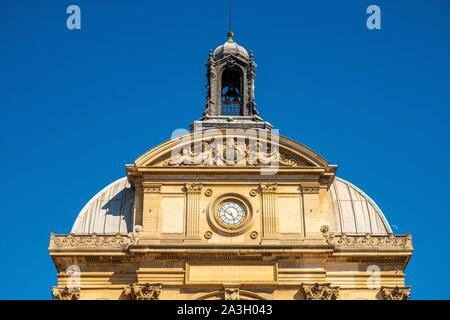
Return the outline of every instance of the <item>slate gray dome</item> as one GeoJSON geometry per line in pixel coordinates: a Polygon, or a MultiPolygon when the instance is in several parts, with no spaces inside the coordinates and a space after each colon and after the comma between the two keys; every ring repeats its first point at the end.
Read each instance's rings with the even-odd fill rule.
{"type": "Polygon", "coordinates": [[[226,55],[232,54],[243,57],[244,58],[248,60],[249,59],[249,55],[246,49],[235,42],[234,41],[232,37],[233,37],[233,33],[229,31],[228,36],[228,41],[218,47],[214,50],[214,58],[219,59],[226,55]]]}
{"type": "MultiPolygon", "coordinates": [[[[384,215],[381,210],[370,197],[351,183],[336,177],[330,188],[328,195],[328,202],[330,209],[330,231],[335,233],[360,234],[375,234],[384,235],[393,233],[384,215]]],[[[127,234],[132,231],[134,206],[134,191],[127,182],[127,178],[125,177],[112,183],[95,195],[84,207],[79,214],[74,224],[71,232],[75,234],[89,234],[93,233],[100,234],[127,234]]]]}

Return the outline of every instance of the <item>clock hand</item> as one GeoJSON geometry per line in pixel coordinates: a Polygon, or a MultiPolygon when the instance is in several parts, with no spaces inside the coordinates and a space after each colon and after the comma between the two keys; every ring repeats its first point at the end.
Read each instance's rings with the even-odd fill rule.
{"type": "Polygon", "coordinates": [[[232,220],[235,218],[227,211],[225,211],[225,215],[228,219],[232,220]]]}

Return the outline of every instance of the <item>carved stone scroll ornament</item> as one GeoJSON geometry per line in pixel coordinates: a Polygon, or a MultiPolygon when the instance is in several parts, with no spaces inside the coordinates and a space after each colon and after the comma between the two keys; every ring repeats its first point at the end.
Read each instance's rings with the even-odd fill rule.
{"type": "Polygon", "coordinates": [[[53,299],[58,300],[78,300],[80,296],[80,289],[78,288],[70,288],[66,287],[62,288],[54,287],[52,289],[52,293],[53,299]]]}
{"type": "Polygon", "coordinates": [[[260,142],[254,144],[236,143],[232,138],[225,142],[216,142],[218,141],[197,143],[181,149],[178,153],[162,163],[163,166],[253,166],[280,166],[295,167],[299,165],[296,160],[292,159],[276,150],[270,150],[260,142]]]}
{"type": "Polygon", "coordinates": [[[239,287],[224,287],[224,300],[240,300],[239,293],[239,287]]]}
{"type": "Polygon", "coordinates": [[[128,246],[133,244],[137,244],[141,236],[141,229],[138,228],[141,226],[136,226],[134,232],[131,232],[127,235],[120,234],[112,235],[99,235],[95,234],[87,235],[77,235],[73,234],[63,235],[51,235],[51,246],[66,248],[96,248],[100,247],[105,248],[109,247],[112,248],[124,248],[128,246]]]}
{"type": "Polygon", "coordinates": [[[247,163],[250,165],[272,165],[277,164],[285,166],[296,166],[297,162],[294,160],[289,158],[282,154],[277,150],[267,152],[267,147],[264,147],[262,143],[258,142],[255,147],[251,145],[248,146],[247,151],[247,159],[248,159],[247,163]]]}
{"type": "Polygon", "coordinates": [[[187,193],[200,193],[202,191],[203,185],[198,183],[193,183],[195,184],[186,184],[185,189],[187,193]]]}
{"type": "Polygon", "coordinates": [[[226,62],[227,67],[228,69],[232,69],[236,64],[236,60],[232,57],[229,57],[226,62]]]}
{"type": "Polygon", "coordinates": [[[145,283],[147,284],[131,284],[125,288],[124,293],[127,296],[132,300],[160,300],[162,291],[162,284],[152,284],[145,283]]]}
{"type": "Polygon", "coordinates": [[[410,296],[411,292],[410,287],[401,287],[395,286],[397,287],[382,287],[381,289],[381,293],[385,301],[386,300],[407,300],[410,296]]]}
{"type": "Polygon", "coordinates": [[[276,183],[272,183],[268,184],[262,184],[260,187],[262,193],[274,193],[276,192],[278,187],[276,183]]]}
{"type": "Polygon", "coordinates": [[[322,284],[316,283],[312,285],[303,285],[303,289],[307,300],[337,300],[339,296],[339,288],[337,287],[332,287],[328,284],[322,284]]]}
{"type": "Polygon", "coordinates": [[[384,236],[382,235],[370,235],[372,234],[360,235],[336,234],[329,231],[329,226],[322,226],[321,231],[324,237],[326,242],[337,247],[342,247],[371,248],[369,247],[378,248],[399,248],[412,249],[412,239],[411,235],[401,236],[395,236],[392,234],[384,236]]]}

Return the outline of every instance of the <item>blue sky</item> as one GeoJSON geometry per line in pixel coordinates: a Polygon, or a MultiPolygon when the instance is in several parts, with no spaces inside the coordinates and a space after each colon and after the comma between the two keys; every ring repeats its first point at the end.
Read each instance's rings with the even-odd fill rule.
{"type": "MultiPolygon", "coordinates": [[[[2,257],[0,299],[50,299],[50,286],[56,284],[56,271],[47,252],[50,232],[68,233],[80,209],[100,188],[124,175],[124,165],[167,138],[175,128],[185,128],[204,111],[205,62],[209,51],[226,40],[227,18],[227,1],[95,1],[94,0],[0,1],[0,163],[3,170],[0,185],[2,222],[0,228],[2,257]],[[82,12],[82,30],[71,31],[66,28],[66,7],[71,4],[79,5],[82,12]]],[[[257,64],[256,97],[260,113],[285,135],[308,146],[339,166],[338,175],[352,182],[369,194],[383,210],[396,233],[412,233],[415,251],[407,270],[407,284],[413,286],[413,299],[450,298],[449,274],[450,172],[446,167],[450,162],[450,0],[380,1],[347,0],[333,1],[234,1],[234,28],[236,41],[254,51],[257,64]],[[382,30],[369,31],[366,27],[366,8],[371,4],[379,4],[382,14],[382,30]]]]}

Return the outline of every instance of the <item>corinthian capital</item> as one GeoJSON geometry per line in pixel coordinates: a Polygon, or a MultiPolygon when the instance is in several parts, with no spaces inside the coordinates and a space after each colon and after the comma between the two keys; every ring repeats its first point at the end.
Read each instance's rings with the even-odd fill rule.
{"type": "Polygon", "coordinates": [[[78,288],[70,288],[66,287],[62,288],[57,287],[53,287],[52,289],[52,293],[53,299],[58,300],[78,300],[80,295],[80,289],[78,288]]]}
{"type": "Polygon", "coordinates": [[[401,287],[395,286],[397,287],[382,287],[381,289],[381,293],[385,301],[386,300],[406,300],[410,297],[411,291],[410,287],[401,287]]]}
{"type": "Polygon", "coordinates": [[[151,285],[147,283],[145,284],[131,284],[127,287],[126,287],[124,291],[125,295],[130,297],[131,300],[160,300],[162,289],[162,285],[160,284],[155,284],[151,285]]]}
{"type": "Polygon", "coordinates": [[[192,184],[186,184],[185,188],[187,193],[200,193],[202,189],[202,184],[196,183],[192,184]]]}
{"type": "Polygon", "coordinates": [[[337,299],[339,295],[339,288],[337,287],[331,287],[330,284],[322,284],[316,283],[312,285],[308,285],[304,284],[303,287],[304,292],[307,300],[337,300],[337,299]]]}
{"type": "Polygon", "coordinates": [[[264,193],[275,193],[277,190],[277,185],[276,183],[273,183],[269,184],[261,184],[261,191],[264,193]]]}
{"type": "Polygon", "coordinates": [[[146,193],[160,193],[161,191],[161,185],[157,184],[148,184],[150,185],[145,185],[143,188],[143,192],[146,193]]]}

